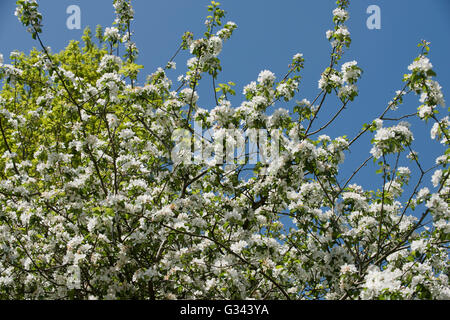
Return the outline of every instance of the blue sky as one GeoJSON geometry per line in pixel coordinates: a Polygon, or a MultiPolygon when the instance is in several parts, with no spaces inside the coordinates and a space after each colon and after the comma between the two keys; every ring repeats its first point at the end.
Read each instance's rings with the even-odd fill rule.
{"type": "MultiPolygon", "coordinates": [[[[364,122],[370,122],[378,116],[401,87],[403,74],[407,72],[407,67],[419,53],[417,45],[422,38],[431,42],[430,58],[446,98],[450,97],[450,40],[450,0],[352,0],[349,8],[350,18],[347,24],[351,33],[353,42],[342,61],[357,60],[364,72],[359,84],[360,94],[340,117],[333,128],[326,131],[332,138],[341,135],[355,136],[364,122]],[[381,8],[381,30],[370,30],[366,27],[367,7],[374,4],[381,8]]],[[[312,100],[318,92],[317,83],[321,73],[329,63],[330,45],[325,37],[325,32],[332,27],[332,11],[336,6],[334,0],[307,1],[303,0],[260,1],[254,0],[222,0],[222,6],[227,12],[227,19],[239,25],[233,36],[226,44],[220,56],[224,70],[219,77],[219,82],[235,81],[238,96],[231,101],[236,108],[243,97],[240,93],[243,86],[256,79],[260,70],[269,69],[281,78],[285,73],[293,55],[298,52],[304,53],[305,63],[301,88],[296,100],[305,98],[312,100]]],[[[196,38],[203,34],[208,0],[176,0],[158,1],[134,0],[133,4],[136,14],[133,27],[140,54],[138,62],[145,66],[141,79],[160,66],[164,66],[179,46],[181,35],[188,30],[193,32],[196,38]]],[[[73,4],[80,6],[82,29],[88,25],[94,30],[96,25],[110,26],[114,18],[112,0],[38,0],[44,19],[43,41],[55,51],[63,49],[71,39],[80,39],[83,30],[68,30],[66,26],[66,8],[73,4]]],[[[25,30],[14,15],[15,0],[0,0],[0,51],[8,61],[9,52],[16,49],[26,52],[38,45],[25,30]]],[[[413,148],[418,151],[424,163],[431,165],[442,149],[438,142],[429,140],[429,125],[412,120],[415,137],[413,148]]],[[[367,134],[347,155],[348,160],[343,167],[343,179],[369,155],[371,134],[367,134]]],[[[369,165],[354,181],[366,187],[380,187],[382,181],[380,176],[375,176],[373,166],[369,165]]],[[[316,124],[321,126],[339,107],[337,100],[329,99],[316,124]]],[[[205,109],[213,108],[213,99],[210,82],[206,82],[205,89],[200,89],[200,102],[205,109]]],[[[392,116],[415,112],[419,104],[418,97],[412,96],[392,116]]],[[[183,72],[188,55],[184,53],[177,57],[177,69],[169,73],[175,82],[177,76],[183,72]]],[[[279,104],[275,107],[292,108],[292,104],[279,104]]],[[[440,108],[441,116],[449,114],[446,108],[440,108]]],[[[416,168],[403,157],[402,164],[416,168]]]]}

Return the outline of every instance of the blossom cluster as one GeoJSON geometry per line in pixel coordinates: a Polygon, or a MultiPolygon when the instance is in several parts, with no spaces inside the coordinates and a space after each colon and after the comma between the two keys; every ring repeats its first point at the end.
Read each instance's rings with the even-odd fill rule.
{"type": "Polygon", "coordinates": [[[321,75],[318,85],[320,89],[330,93],[335,90],[342,102],[346,100],[353,101],[358,94],[358,89],[356,85],[357,80],[360,78],[362,71],[357,65],[356,61],[345,62],[341,67],[341,72],[333,68],[342,57],[344,47],[349,48],[351,41],[350,32],[344,24],[349,19],[349,14],[347,10],[348,5],[347,1],[338,2],[339,6],[333,11],[333,21],[335,25],[334,30],[328,30],[326,33],[326,37],[330,42],[333,48],[332,60],[330,65],[321,75]]]}
{"type": "Polygon", "coordinates": [[[15,11],[15,15],[19,18],[23,25],[27,27],[27,31],[33,35],[31,36],[35,39],[38,33],[42,32],[42,16],[38,9],[38,5],[36,0],[17,0],[17,6],[15,11]]]}
{"type": "Polygon", "coordinates": [[[403,151],[404,147],[410,145],[414,138],[412,133],[409,128],[409,123],[405,122],[402,122],[397,125],[388,128],[382,127],[378,129],[375,136],[373,140],[373,146],[370,152],[376,158],[392,153],[403,151]]]}

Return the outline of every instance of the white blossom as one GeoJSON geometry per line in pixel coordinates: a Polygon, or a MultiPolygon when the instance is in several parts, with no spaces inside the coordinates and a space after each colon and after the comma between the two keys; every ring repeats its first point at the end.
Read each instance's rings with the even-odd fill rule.
{"type": "Polygon", "coordinates": [[[267,70],[262,70],[258,76],[258,82],[263,85],[268,86],[272,86],[274,82],[275,78],[275,76],[271,71],[267,70]]]}

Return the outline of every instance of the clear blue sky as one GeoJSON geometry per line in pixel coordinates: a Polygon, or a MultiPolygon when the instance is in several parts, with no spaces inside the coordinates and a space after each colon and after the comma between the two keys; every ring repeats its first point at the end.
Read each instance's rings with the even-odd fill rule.
{"type": "MultiPolygon", "coordinates": [[[[365,72],[359,83],[360,94],[342,115],[332,130],[325,132],[332,137],[345,134],[352,138],[360,130],[362,123],[371,121],[379,115],[402,85],[401,79],[411,61],[419,52],[417,45],[422,38],[431,42],[431,52],[430,56],[446,99],[450,105],[450,0],[353,0],[349,9],[350,17],[348,24],[353,41],[342,62],[356,60],[365,72]],[[374,3],[381,8],[381,30],[369,30],[366,26],[366,8],[374,3]]],[[[224,72],[220,75],[219,82],[234,81],[237,85],[237,98],[232,100],[236,108],[242,97],[241,92],[244,85],[255,79],[261,70],[270,69],[280,78],[284,75],[293,55],[298,52],[303,53],[306,60],[301,89],[296,99],[312,99],[318,93],[317,82],[321,73],[329,62],[330,45],[325,38],[325,32],[332,27],[332,11],[336,6],[334,0],[282,0],[278,1],[236,0],[224,0],[220,3],[227,12],[227,19],[239,25],[232,38],[226,43],[221,55],[224,72]]],[[[196,38],[203,34],[208,0],[173,0],[159,1],[133,0],[136,13],[133,29],[136,33],[135,40],[140,50],[139,63],[145,66],[144,75],[165,64],[178,47],[181,36],[187,30],[193,31],[196,38]]],[[[73,4],[80,6],[82,14],[82,29],[89,25],[94,30],[96,25],[110,26],[114,18],[112,0],[38,0],[44,19],[43,41],[55,51],[59,51],[72,39],[80,39],[83,30],[70,30],[66,28],[66,8],[73,4]]],[[[27,52],[37,44],[20,24],[14,14],[15,0],[0,0],[0,52],[7,58],[10,51],[16,49],[27,52]]],[[[430,165],[442,149],[438,142],[430,142],[429,129],[420,121],[412,121],[415,138],[413,148],[419,151],[423,161],[430,165]]],[[[369,155],[371,134],[367,134],[347,157],[348,161],[343,168],[347,176],[353,168],[369,155]]],[[[380,187],[382,179],[374,175],[373,167],[369,166],[355,181],[366,187],[380,187]]],[[[336,100],[330,99],[315,125],[324,124],[338,107],[336,100]]],[[[200,92],[201,106],[209,110],[213,105],[209,81],[200,92]]],[[[413,97],[405,101],[397,114],[413,113],[419,105],[418,97],[413,97]]],[[[177,58],[177,70],[170,71],[174,81],[183,72],[187,55],[183,54],[177,58]]],[[[293,103],[275,106],[292,108],[293,103]]],[[[442,115],[447,115],[447,109],[441,108],[442,115]]],[[[409,164],[404,158],[401,164],[409,164]]]]}

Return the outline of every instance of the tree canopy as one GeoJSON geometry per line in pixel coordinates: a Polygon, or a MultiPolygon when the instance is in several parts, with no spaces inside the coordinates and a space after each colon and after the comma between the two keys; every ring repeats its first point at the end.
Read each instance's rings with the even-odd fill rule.
{"type": "Polygon", "coordinates": [[[0,96],[0,299],[446,299],[450,299],[448,250],[449,236],[449,118],[438,113],[446,105],[428,54],[430,47],[425,40],[418,45],[420,51],[403,78],[404,85],[372,123],[364,124],[356,137],[329,137],[325,132],[358,95],[358,81],[363,72],[356,61],[341,61],[352,40],[347,27],[349,0],[338,0],[329,31],[325,34],[331,45],[330,62],[320,76],[316,98],[295,101],[302,80],[301,71],[307,62],[299,52],[287,64],[286,74],[278,80],[270,70],[263,70],[254,81],[243,88],[243,102],[234,108],[228,99],[236,93],[234,82],[218,83],[221,50],[238,26],[233,22],[225,22],[225,11],[213,0],[209,6],[203,36],[185,32],[177,52],[164,66],[149,75],[143,85],[136,80],[142,66],[137,63],[138,49],[132,40],[134,11],[129,0],[113,0],[116,18],[112,27],[85,30],[82,41],[71,41],[63,51],[54,54],[41,40],[42,20],[36,0],[18,0],[16,15],[40,46],[29,53],[11,52],[11,64],[5,64],[0,54],[0,78],[4,81],[0,96]],[[386,117],[410,94],[420,95],[420,105],[413,115],[430,125],[430,138],[441,141],[443,151],[432,168],[424,168],[412,147],[413,131],[405,117],[399,117],[393,126],[385,126],[386,117]],[[338,170],[352,146],[362,135],[373,134],[371,155],[346,178],[338,170]],[[355,182],[359,170],[370,160],[378,164],[382,187],[366,191],[355,182]],[[198,89],[201,79],[211,79],[216,106],[210,110],[200,107],[198,89]],[[176,67],[177,54],[182,50],[190,52],[187,73],[172,81],[165,72],[176,67]],[[332,95],[342,104],[334,116],[318,127],[317,116],[332,95]],[[411,167],[398,166],[400,156],[410,158],[411,167]],[[413,188],[406,201],[400,201],[408,184],[413,188]],[[273,108],[280,100],[292,108],[273,108]],[[431,178],[433,191],[422,185],[431,178]]]}

